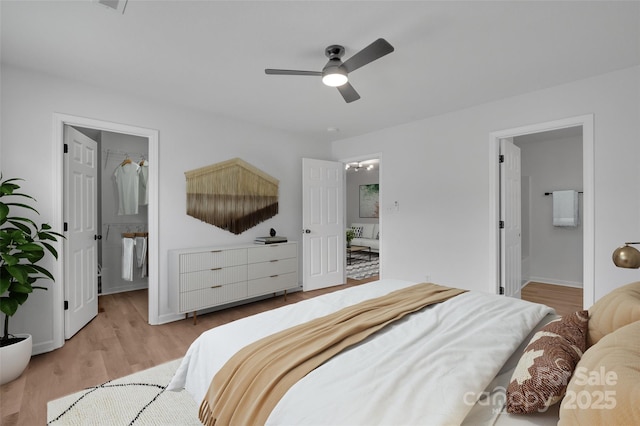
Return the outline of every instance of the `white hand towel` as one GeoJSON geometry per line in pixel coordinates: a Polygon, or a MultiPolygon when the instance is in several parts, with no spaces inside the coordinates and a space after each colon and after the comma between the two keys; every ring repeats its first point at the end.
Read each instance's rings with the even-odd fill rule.
{"type": "Polygon", "coordinates": [[[129,237],[122,237],[122,279],[126,281],[133,281],[134,252],[135,244],[134,239],[129,237]]]}
{"type": "Polygon", "coordinates": [[[553,191],[553,226],[566,227],[574,227],[578,226],[578,192],[573,190],[565,190],[561,191],[553,191]]]}

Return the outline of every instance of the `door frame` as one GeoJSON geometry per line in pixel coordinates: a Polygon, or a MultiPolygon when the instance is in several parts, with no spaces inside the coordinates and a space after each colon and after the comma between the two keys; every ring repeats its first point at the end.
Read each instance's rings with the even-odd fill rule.
{"type": "Polygon", "coordinates": [[[594,118],[593,114],[578,116],[503,130],[490,133],[489,140],[489,167],[490,177],[489,200],[490,204],[489,215],[489,228],[490,232],[489,245],[490,264],[495,266],[490,273],[490,279],[494,284],[495,292],[499,294],[500,280],[500,232],[498,224],[500,219],[500,201],[499,156],[499,142],[501,138],[515,137],[534,133],[581,126],[583,133],[582,141],[583,151],[583,256],[583,307],[590,307],[595,301],[595,262],[594,195],[595,188],[594,171],[594,118]]]}
{"type": "MultiPolygon", "coordinates": [[[[159,134],[158,130],[151,129],[60,113],[53,113],[52,158],[54,163],[53,172],[53,187],[54,191],[53,200],[54,209],[53,216],[53,225],[55,229],[63,229],[64,183],[64,156],[63,152],[64,144],[64,126],[67,125],[138,136],[148,139],[149,180],[148,189],[149,193],[148,222],[149,233],[155,237],[149,239],[148,253],[149,271],[148,310],[148,324],[158,324],[159,310],[159,273],[158,269],[159,251],[158,193],[159,163],[159,134]]],[[[54,349],[64,346],[64,286],[53,286],[52,291],[54,316],[53,321],[54,349]]],[[[51,272],[57,282],[64,282],[64,258],[59,258],[51,272]]],[[[61,249],[60,256],[64,255],[61,249]]]]}

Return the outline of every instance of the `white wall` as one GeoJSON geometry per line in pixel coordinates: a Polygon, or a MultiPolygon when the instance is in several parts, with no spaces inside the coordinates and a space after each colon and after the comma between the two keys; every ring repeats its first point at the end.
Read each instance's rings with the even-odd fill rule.
{"type": "MultiPolygon", "coordinates": [[[[526,141],[528,137],[516,137],[513,142],[521,148],[521,166],[522,174],[529,177],[530,185],[530,204],[526,207],[522,202],[523,220],[523,236],[525,232],[525,226],[529,226],[528,248],[523,237],[523,257],[525,252],[530,253],[528,276],[523,277],[531,281],[582,287],[583,281],[583,230],[582,219],[577,227],[554,227],[552,222],[553,206],[552,196],[543,195],[553,190],[572,189],[578,191],[583,191],[582,154],[582,135],[562,137],[553,132],[545,132],[546,138],[542,140],[526,141]],[[529,218],[525,224],[525,216],[529,218]]],[[[584,212],[583,195],[579,194],[579,213],[584,212]]]]}
{"type": "Polygon", "coordinates": [[[356,172],[351,171],[347,171],[346,176],[346,193],[347,199],[346,203],[347,207],[346,224],[348,226],[352,223],[378,223],[380,218],[361,218],[359,214],[359,207],[360,185],[373,184],[379,184],[379,170],[377,166],[371,170],[367,170],[364,168],[356,172]]]}
{"type": "Polygon", "coordinates": [[[496,265],[490,263],[490,237],[495,231],[490,228],[490,186],[489,177],[490,133],[502,130],[594,113],[595,123],[595,286],[595,299],[600,298],[612,289],[640,278],[640,271],[616,268],[611,261],[611,252],[623,242],[640,238],[640,66],[454,112],[365,135],[332,143],[333,158],[352,158],[363,152],[382,152],[384,167],[380,174],[381,195],[382,249],[386,255],[382,258],[383,279],[391,277],[423,281],[427,273],[435,283],[495,293],[496,284],[490,280],[496,265]],[[399,210],[393,210],[393,201],[399,201],[399,210]]]}
{"type": "MultiPolygon", "coordinates": [[[[36,197],[43,221],[50,222],[53,215],[54,198],[52,177],[54,172],[53,131],[53,112],[61,113],[158,130],[159,134],[159,266],[159,307],[160,321],[175,318],[168,305],[167,254],[169,249],[246,242],[259,235],[265,235],[271,227],[292,240],[298,240],[301,228],[301,157],[330,158],[330,146],[305,141],[293,135],[155,101],[148,101],[125,94],[2,65],[0,84],[2,88],[1,117],[0,167],[5,177],[25,177],[24,189],[36,197]],[[186,215],[185,172],[234,157],[241,158],[280,180],[279,214],[238,236],[222,230],[186,215]]],[[[53,310],[50,292],[35,292],[11,321],[11,331],[32,333],[34,339],[34,353],[50,350],[53,343],[53,310]]]]}

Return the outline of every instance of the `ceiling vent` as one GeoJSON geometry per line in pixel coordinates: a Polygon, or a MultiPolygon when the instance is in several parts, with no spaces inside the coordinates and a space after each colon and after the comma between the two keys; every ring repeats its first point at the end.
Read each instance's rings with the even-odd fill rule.
{"type": "Polygon", "coordinates": [[[94,0],[94,2],[99,4],[113,11],[118,11],[116,12],[124,13],[125,8],[127,3],[127,0],[94,0]]]}

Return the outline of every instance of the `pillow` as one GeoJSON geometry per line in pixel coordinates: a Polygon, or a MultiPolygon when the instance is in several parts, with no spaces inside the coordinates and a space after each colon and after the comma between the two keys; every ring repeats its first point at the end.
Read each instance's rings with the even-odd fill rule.
{"type": "Polygon", "coordinates": [[[354,234],[354,238],[361,238],[362,234],[362,226],[352,226],[351,229],[353,230],[354,234]]]}
{"type": "Polygon", "coordinates": [[[374,236],[374,224],[363,224],[362,227],[361,237],[363,238],[372,239],[374,236]]]}
{"type": "Polygon", "coordinates": [[[588,347],[596,343],[606,335],[628,324],[640,320],[640,280],[616,289],[600,299],[589,309],[590,316],[587,343],[588,347]]]}
{"type": "Polygon", "coordinates": [[[636,321],[608,334],[587,350],[576,368],[575,373],[568,385],[565,397],[560,407],[560,417],[558,425],[640,425],[640,321],[636,321]]]}
{"type": "Polygon", "coordinates": [[[562,317],[547,324],[534,335],[524,351],[515,369],[507,389],[507,412],[514,414],[523,414],[543,411],[548,407],[558,402],[564,395],[567,385],[575,367],[586,348],[586,335],[588,327],[588,312],[584,310],[562,317]]]}

